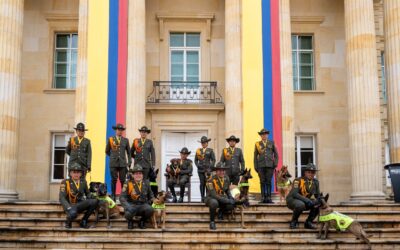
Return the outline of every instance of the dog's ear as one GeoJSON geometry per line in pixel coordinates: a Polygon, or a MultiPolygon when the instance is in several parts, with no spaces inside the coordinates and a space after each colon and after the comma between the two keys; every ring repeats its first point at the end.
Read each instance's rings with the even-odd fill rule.
{"type": "Polygon", "coordinates": [[[327,193],[324,198],[325,202],[327,202],[329,198],[329,193],[327,193]]]}

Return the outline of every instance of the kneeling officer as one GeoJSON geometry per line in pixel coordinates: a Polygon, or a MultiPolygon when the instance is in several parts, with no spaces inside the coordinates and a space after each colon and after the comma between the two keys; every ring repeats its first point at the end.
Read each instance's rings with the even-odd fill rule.
{"type": "Polygon", "coordinates": [[[150,218],[153,213],[153,208],[149,205],[153,202],[154,197],[149,181],[143,179],[143,175],[144,169],[140,165],[136,165],[133,169],[129,170],[131,177],[124,185],[120,198],[121,205],[122,205],[125,211],[125,217],[128,222],[128,229],[133,229],[133,216],[141,216],[141,219],[139,223],[139,228],[144,229],[146,228],[145,225],[146,220],[150,218]]]}
{"type": "Polygon", "coordinates": [[[77,217],[80,212],[86,211],[80,223],[80,228],[88,228],[88,219],[95,210],[98,203],[97,199],[92,199],[87,183],[85,179],[81,178],[84,170],[79,163],[73,163],[68,169],[70,178],[62,180],[60,187],[59,198],[60,202],[64,209],[67,215],[67,218],[65,224],[65,228],[72,228],[72,221],[77,217]]]}

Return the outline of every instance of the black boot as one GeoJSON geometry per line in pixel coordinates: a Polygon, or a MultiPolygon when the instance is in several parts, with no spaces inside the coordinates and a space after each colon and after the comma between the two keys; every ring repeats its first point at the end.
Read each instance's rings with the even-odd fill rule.
{"type": "Polygon", "coordinates": [[[116,182],[112,182],[111,186],[112,192],[111,198],[112,198],[115,203],[116,199],[116,182]]]}
{"type": "Polygon", "coordinates": [[[216,230],[216,226],[214,221],[211,221],[210,224],[210,226],[209,226],[211,230],[216,230]]]}
{"type": "Polygon", "coordinates": [[[177,202],[177,199],[174,187],[170,188],[172,187],[169,188],[172,196],[173,197],[172,202],[175,203],[177,202]]]}
{"type": "Polygon", "coordinates": [[[300,217],[301,213],[301,211],[295,210],[293,212],[292,219],[290,223],[290,229],[294,229],[298,227],[298,218],[300,217]]]}
{"type": "Polygon", "coordinates": [[[275,203],[272,201],[271,194],[271,186],[272,185],[268,184],[266,186],[266,198],[267,196],[266,201],[266,203],[271,204],[275,203]]]}
{"type": "Polygon", "coordinates": [[[83,218],[80,223],[80,228],[84,228],[85,229],[90,228],[88,227],[88,223],[87,219],[83,218]]]}
{"type": "Polygon", "coordinates": [[[185,188],[185,186],[182,187],[181,185],[180,190],[180,197],[178,201],[178,203],[183,203],[185,188]]]}
{"type": "Polygon", "coordinates": [[[181,195],[178,201],[178,203],[183,203],[183,197],[181,195]]]}
{"type": "Polygon", "coordinates": [[[223,220],[224,218],[223,219],[224,211],[221,209],[219,209],[218,212],[218,218],[219,220],[223,220]]]}
{"type": "Polygon", "coordinates": [[[68,229],[72,228],[72,221],[68,219],[67,219],[64,224],[64,226],[67,230],[68,229]]]}
{"type": "Polygon", "coordinates": [[[204,186],[203,184],[200,184],[200,188],[201,198],[201,202],[204,202],[204,195],[205,191],[204,186]]]}
{"type": "Polygon", "coordinates": [[[307,229],[317,229],[316,225],[313,223],[311,222],[313,221],[306,220],[304,224],[304,228],[307,229]]]}
{"type": "Polygon", "coordinates": [[[145,219],[141,219],[139,222],[139,228],[142,229],[146,229],[145,223],[145,219]]]}
{"type": "Polygon", "coordinates": [[[262,183],[260,183],[261,191],[261,198],[259,203],[265,203],[265,185],[262,183]]]}
{"type": "Polygon", "coordinates": [[[128,229],[133,229],[134,227],[134,225],[133,220],[129,220],[128,223],[128,229]]]}

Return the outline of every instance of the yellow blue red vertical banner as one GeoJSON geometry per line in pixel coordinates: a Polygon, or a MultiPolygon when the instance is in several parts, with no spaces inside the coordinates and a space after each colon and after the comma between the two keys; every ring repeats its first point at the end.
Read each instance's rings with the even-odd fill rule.
{"type": "Polygon", "coordinates": [[[110,183],[109,159],[105,156],[105,149],[107,138],[111,136],[115,133],[111,127],[117,123],[125,124],[126,104],[127,48],[128,6],[128,0],[91,0],[89,4],[88,39],[88,94],[87,125],[89,129],[87,136],[91,139],[93,152],[91,179],[97,181],[104,181],[110,183]]]}
{"type": "MultiPolygon", "coordinates": [[[[246,161],[251,167],[253,164],[254,143],[260,139],[257,133],[263,127],[270,130],[270,139],[273,139],[281,157],[282,153],[282,131],[281,108],[280,58],[279,19],[279,0],[247,0],[242,2],[242,48],[243,112],[244,121],[243,125],[244,147],[246,161]]],[[[258,178],[252,179],[250,191],[255,192],[260,190],[258,178]]],[[[278,168],[281,166],[282,159],[280,158],[278,168]]]]}

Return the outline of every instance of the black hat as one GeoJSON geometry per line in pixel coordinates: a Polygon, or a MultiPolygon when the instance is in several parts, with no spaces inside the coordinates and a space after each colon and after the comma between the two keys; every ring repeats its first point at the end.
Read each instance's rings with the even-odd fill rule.
{"type": "Polygon", "coordinates": [[[85,125],[83,123],[79,123],[76,125],[77,126],[73,128],[76,130],[83,131],[87,131],[87,129],[85,129],[85,125]]]}
{"type": "Polygon", "coordinates": [[[202,136],[199,142],[201,143],[205,143],[211,141],[211,139],[206,137],[207,136],[202,136]]]}
{"type": "Polygon", "coordinates": [[[71,171],[83,171],[82,166],[78,163],[76,162],[74,163],[70,166],[68,168],[69,173],[71,171]]]}
{"type": "Polygon", "coordinates": [[[139,130],[139,132],[145,132],[149,133],[152,131],[146,126],[142,126],[139,130]]]}
{"type": "Polygon", "coordinates": [[[237,143],[241,140],[233,135],[232,135],[228,138],[226,138],[226,140],[227,142],[232,141],[236,141],[236,143],[237,143]]]}
{"type": "Polygon", "coordinates": [[[318,170],[317,169],[316,165],[312,163],[308,163],[304,169],[304,171],[315,171],[320,171],[318,170]]]}
{"type": "Polygon", "coordinates": [[[270,134],[270,131],[264,128],[262,129],[258,132],[259,135],[266,134],[270,134]]]}
{"type": "Polygon", "coordinates": [[[225,164],[224,162],[218,162],[214,168],[213,170],[227,170],[228,168],[225,164]]]}
{"type": "Polygon", "coordinates": [[[189,149],[185,147],[184,146],[180,152],[179,150],[179,153],[188,155],[192,152],[188,150],[189,149]]]}
{"type": "Polygon", "coordinates": [[[143,173],[144,171],[141,165],[137,164],[131,169],[129,169],[129,171],[130,173],[141,172],[143,173]]]}
{"type": "Polygon", "coordinates": [[[112,126],[112,129],[115,130],[123,130],[127,129],[123,126],[125,125],[123,125],[119,123],[114,126],[112,126]]]}

